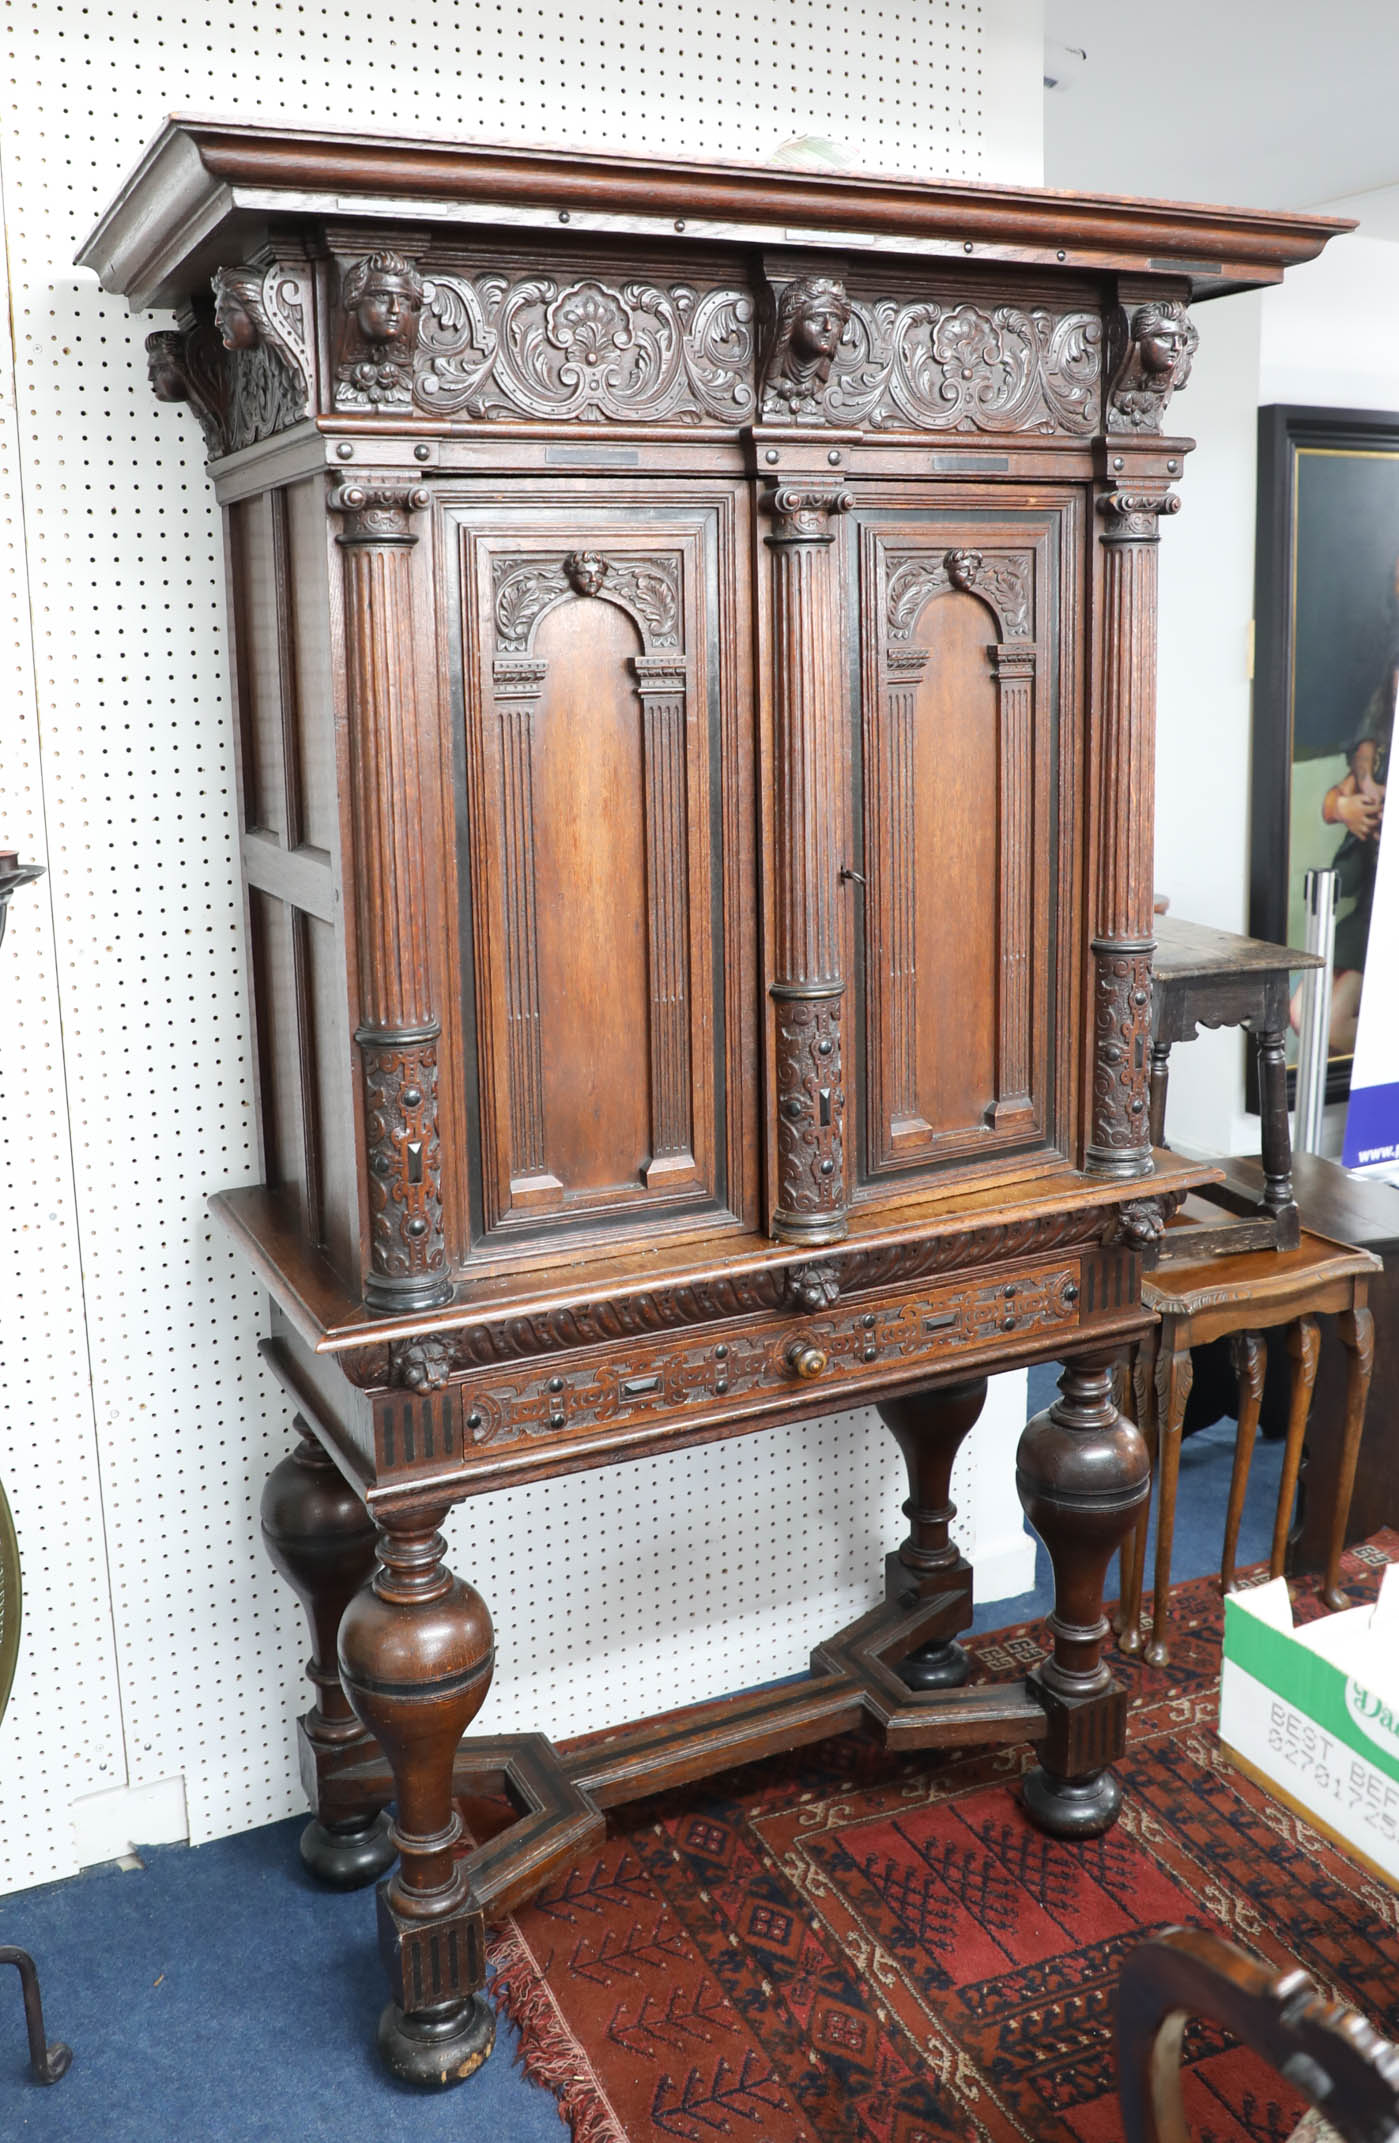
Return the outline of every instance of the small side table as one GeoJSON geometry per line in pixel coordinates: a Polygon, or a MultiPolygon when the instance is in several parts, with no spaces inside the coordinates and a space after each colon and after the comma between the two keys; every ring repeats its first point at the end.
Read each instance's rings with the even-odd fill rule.
{"type": "Polygon", "coordinates": [[[1153,983],[1153,1025],[1150,1079],[1150,1126],[1153,1146],[1163,1146],[1171,1047],[1196,1037],[1199,1027],[1240,1026],[1253,1035],[1258,1054],[1263,1182],[1261,1201],[1227,1182],[1195,1195],[1214,1210],[1197,1218],[1189,1207],[1183,1225],[1167,1231],[1158,1254],[1176,1259],[1252,1249],[1292,1249],[1299,1243],[1301,1227],[1293,1189],[1285,1062],[1292,971],[1323,965],[1320,956],[1166,916],[1157,919],[1153,983]]]}
{"type": "MultiPolygon", "coordinates": [[[[1366,1302],[1370,1280],[1381,1265],[1368,1251],[1337,1245],[1303,1230],[1295,1249],[1248,1252],[1192,1264],[1170,1264],[1143,1283],[1143,1302],[1159,1316],[1159,1325],[1139,1345],[1134,1371],[1138,1420],[1151,1451],[1158,1498],[1158,1528],[1152,1628],[1145,1655],[1153,1665],[1167,1664],[1171,1558],[1183,1419],[1192,1379],[1191,1348],[1225,1337],[1232,1341],[1240,1389],[1239,1422],[1221,1562],[1221,1590],[1232,1591],[1238,1534],[1263,1392],[1267,1331],[1285,1327],[1292,1371],[1289,1416],[1269,1574],[1283,1574],[1290,1507],[1295,1490],[1320,1350],[1319,1315],[1335,1313],[1346,1358],[1346,1403],[1325,1567],[1323,1598],[1332,1609],[1346,1605],[1337,1578],[1373,1363],[1373,1321],[1366,1302]]],[[[1123,1549],[1119,1645],[1128,1654],[1141,1649],[1140,1617],[1147,1520],[1146,1509],[1123,1549]]]]}

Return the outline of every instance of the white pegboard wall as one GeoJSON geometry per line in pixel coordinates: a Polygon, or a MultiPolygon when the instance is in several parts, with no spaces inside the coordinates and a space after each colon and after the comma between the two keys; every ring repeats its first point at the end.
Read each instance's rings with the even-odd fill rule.
{"type": "MultiPolygon", "coordinates": [[[[338,126],[762,158],[796,138],[854,164],[919,173],[1032,181],[1039,177],[1040,9],[1021,0],[771,0],[746,15],[685,0],[607,0],[576,17],[510,0],[338,7],[242,0],[208,19],[141,1],[119,9],[19,0],[7,11],[7,84],[0,150],[15,350],[5,366],[4,513],[11,523],[2,615],[13,680],[5,701],[0,833],[50,868],[39,894],[20,895],[0,962],[1,1169],[16,1253],[3,1309],[4,1430],[0,1458],[21,1530],[28,1603],[20,1680],[0,1738],[0,1891],[72,1870],[68,1802],[123,1780],[143,1788],[183,1775],[195,1840],[264,1822],[299,1807],[290,1721],[305,1700],[300,1612],[264,1562],[255,1519],[263,1478],[289,1444],[288,1408],[258,1365],[263,1300],[206,1212],[210,1190],[257,1176],[223,635],[222,551],[196,423],[150,397],[142,345],[163,315],[134,318],[68,264],[168,111],[199,110],[338,126]],[[28,582],[17,571],[21,493],[28,582]]],[[[476,1501],[453,1520],[453,1559],[485,1592],[499,1628],[501,1665],[485,1723],[566,1732],[790,1671],[818,1636],[868,1601],[899,1528],[898,1456],[884,1432],[845,1418],[476,1501]]]]}

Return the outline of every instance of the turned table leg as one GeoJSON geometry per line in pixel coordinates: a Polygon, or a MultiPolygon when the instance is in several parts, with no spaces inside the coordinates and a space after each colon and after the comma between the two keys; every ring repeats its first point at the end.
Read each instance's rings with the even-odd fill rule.
{"type": "Polygon", "coordinates": [[[1231,1335],[1230,1350],[1238,1388],[1237,1429],[1220,1569],[1220,1590],[1226,1594],[1236,1590],[1235,1572],[1238,1540],[1264,1390],[1267,1354],[1265,1342],[1258,1333],[1240,1332],[1231,1335]]]}
{"type": "MultiPolygon", "coordinates": [[[[911,1494],[902,1507],[911,1524],[908,1537],[890,1559],[887,1580],[890,1593],[922,1597],[935,1593],[949,1593],[948,1629],[966,1628],[972,1613],[972,1571],[950,1536],[950,1524],[957,1511],[950,1498],[950,1480],[958,1450],[983,1410],[988,1381],[984,1378],[879,1402],[878,1412],[898,1443],[906,1464],[911,1494]]],[[[920,1690],[957,1686],[966,1680],[970,1664],[963,1649],[947,1635],[928,1640],[894,1669],[909,1688],[920,1690]]]]}
{"type": "Polygon", "coordinates": [[[1341,1456],[1338,1471],[1322,1598],[1330,1609],[1337,1610],[1350,1604],[1339,1586],[1339,1571],[1373,1367],[1373,1315],[1365,1305],[1363,1291],[1358,1288],[1356,1305],[1338,1317],[1338,1332],[1347,1354],[1346,1405],[1341,1456]]]}
{"type": "MultiPolygon", "coordinates": [[[[1150,1515],[1150,1496],[1148,1492],[1133,1526],[1124,1537],[1120,1553],[1118,1614],[1116,1624],[1118,1647],[1126,1656],[1135,1656],[1142,1651],[1141,1610],[1150,1515]]],[[[1152,1397],[1156,1343],[1156,1332],[1151,1330],[1134,1348],[1130,1365],[1130,1380],[1136,1422],[1147,1448],[1151,1479],[1156,1478],[1158,1459],[1158,1438],[1152,1397]]]]}
{"type": "Polygon", "coordinates": [[[406,2081],[439,2088],[465,2079],[486,2060],[494,2040],[494,2015],[484,1995],[484,1927],[456,1853],[463,1831],[453,1798],[453,1765],[458,1743],[485,1699],[493,1668],[492,1629],[481,1596],[445,1568],[440,1527],[450,1505],[440,1504],[421,1510],[382,1513],[376,1573],[344,1613],[339,1636],[340,1673],[356,1715],[384,1748],[396,1786],[396,1813],[391,1832],[400,1866],[378,1890],[380,1944],[394,1997],[381,2015],[379,2050],[389,2070],[406,2081]]]}
{"type": "Polygon", "coordinates": [[[312,1636],[312,1654],[306,1669],[317,1699],[301,1720],[304,1781],[317,1812],[302,1834],[299,1851],[308,1869],[331,1888],[352,1889],[374,1881],[388,1869],[396,1854],[378,1801],[356,1808],[340,1805],[332,1818],[324,1814],[331,1774],[354,1753],[373,1749],[344,1692],[336,1663],[336,1642],[342,1614],[374,1568],[374,1527],[363,1504],[298,1416],[293,1423],[302,1432],[299,1444],[270,1474],[262,1497],[260,1522],[270,1560],[303,1602],[312,1636]]]}
{"type": "Polygon", "coordinates": [[[1183,1421],[1194,1373],[1189,1346],[1176,1346],[1176,1335],[1163,1332],[1155,1363],[1154,1410],[1158,1442],[1158,1526],[1151,1636],[1145,1655],[1150,1664],[1158,1666],[1169,1663],[1168,1628],[1172,1549],[1183,1421]]]}
{"type": "Polygon", "coordinates": [[[1291,1368],[1289,1414],[1270,1560],[1270,1578],[1283,1576],[1291,1513],[1302,1460],[1304,1439],[1310,1411],[1320,1351],[1320,1329],[1316,1318],[1303,1316],[1288,1328],[1287,1343],[1291,1368]]]}
{"type": "Polygon", "coordinates": [[[1046,1545],[1054,1569],[1055,1603],[1047,1625],[1054,1652],[1030,1677],[1031,1688],[1045,1706],[1047,1731],[1039,1747],[1040,1764],[1025,1775],[1022,1788],[1026,1810],[1041,1829],[1065,1837],[1093,1836],[1110,1827],[1120,1808],[1121,1788],[1109,1765],[1125,1746],[1126,1694],[1112,1679],[1102,1653],[1109,1628],[1101,1606],[1106,1568],[1135,1522],[1151,1485],[1146,1447],[1136,1427],[1121,1416],[1113,1400],[1113,1357],[1068,1363],[1054,1404],[1027,1424],[1018,1453],[1017,1485],[1027,1517],[1046,1545]]]}

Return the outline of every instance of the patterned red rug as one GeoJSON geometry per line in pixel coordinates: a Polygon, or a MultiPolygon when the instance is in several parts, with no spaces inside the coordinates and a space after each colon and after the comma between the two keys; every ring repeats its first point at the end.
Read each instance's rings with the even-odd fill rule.
{"type": "MultiPolygon", "coordinates": [[[[1112,2143],[1120,2136],[1110,2015],[1122,1955],[1146,1933],[1180,1921],[1213,1926],[1280,1965],[1295,1961],[1389,2036],[1399,2036],[1399,1898],[1224,1764],[1214,1732],[1223,1608],[1210,1580],[1178,1590],[1172,1666],[1160,1671],[1119,1661],[1132,1698],[1123,1816],[1107,1838],[1074,1846],[1046,1839],[1027,1824],[1011,1786],[1027,1751],[892,1760],[854,1739],[826,1743],[622,1811],[603,1851],[553,1883],[494,1943],[495,1996],[520,2027],[526,2072],[554,2091],[577,2143],[928,2143],[984,2137],[994,2143],[1112,2143]]],[[[1302,2107],[1272,2073],[1218,2032],[1197,2027],[1187,2042],[1194,2134],[1213,2143],[1284,2143],[1302,2107]]],[[[1038,1623],[968,1641],[983,1676],[1013,1675],[1043,1655],[1038,1623]]],[[[1343,1576],[1353,1600],[1370,1597],[1399,1536],[1385,1534],[1347,1556],[1343,1576]]],[[[1298,1612],[1318,1611],[1305,1589],[1298,1612]]]]}

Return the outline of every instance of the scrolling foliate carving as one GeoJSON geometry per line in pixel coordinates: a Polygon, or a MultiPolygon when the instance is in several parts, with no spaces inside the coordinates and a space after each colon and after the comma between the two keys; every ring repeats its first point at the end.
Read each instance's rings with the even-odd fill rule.
{"type": "Polygon", "coordinates": [[[764,382],[763,415],[869,430],[1091,434],[1099,425],[1103,366],[1103,324],[1096,313],[878,298],[847,300],[838,284],[824,305],[814,304],[796,316],[806,336],[805,370],[792,381],[793,359],[782,350],[781,321],[764,382]],[[826,355],[840,300],[846,305],[837,339],[826,355]]]}
{"type": "Polygon", "coordinates": [[[366,1029],[358,1035],[363,1071],[371,1231],[371,1273],[402,1284],[426,1281],[445,1272],[440,1149],[437,1125],[437,1056],[435,1036],[400,1038],[366,1029]]]}
{"type": "Polygon", "coordinates": [[[545,611],[573,593],[614,602],[632,616],[641,633],[646,654],[680,648],[682,559],[678,553],[637,554],[629,552],[606,555],[587,551],[497,557],[493,564],[493,606],[499,650],[508,654],[526,654],[537,623],[545,611]]]}
{"type": "Polygon", "coordinates": [[[804,993],[795,987],[772,991],[777,1009],[776,1087],[777,1091],[778,1217],[789,1231],[818,1234],[827,1227],[843,1233],[844,1204],[843,1125],[846,1096],[841,1082],[840,991],[804,993]]]}
{"type": "Polygon", "coordinates": [[[753,416],[753,299],[743,290],[592,277],[566,282],[547,276],[516,278],[493,272],[466,278],[438,275],[426,283],[413,393],[419,407],[444,415],[460,412],[471,418],[741,424],[753,416]]]}
{"type": "Polygon", "coordinates": [[[349,265],[343,272],[339,355],[335,371],[334,401],[336,409],[410,408],[412,400],[414,363],[424,299],[424,283],[415,263],[399,253],[379,250],[349,265]]]}
{"type": "Polygon", "coordinates": [[[1033,638],[1033,554],[1028,551],[978,551],[959,549],[947,551],[890,552],[887,562],[886,615],[889,640],[894,643],[908,642],[926,602],[950,588],[977,594],[992,608],[1007,641],[1033,638]]]}
{"type": "Polygon", "coordinates": [[[1152,1006],[1151,950],[1096,942],[1094,1002],[1093,1147],[1112,1155],[1149,1155],[1148,1108],[1148,1070],[1152,1006]]]}
{"type": "Polygon", "coordinates": [[[1109,316],[1109,363],[1111,375],[1105,426],[1110,433],[1161,433],[1171,394],[1187,387],[1199,334],[1182,301],[1149,301],[1129,316],[1122,307],[1109,316]]]}
{"type": "Polygon", "coordinates": [[[213,278],[216,326],[228,356],[229,391],[225,450],[233,451],[273,435],[304,419],[313,405],[314,378],[309,339],[309,293],[302,274],[287,263],[263,261],[220,269],[213,278]]]}

